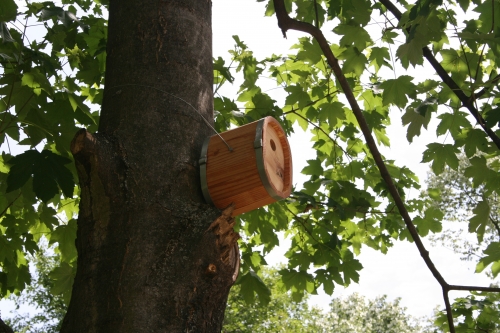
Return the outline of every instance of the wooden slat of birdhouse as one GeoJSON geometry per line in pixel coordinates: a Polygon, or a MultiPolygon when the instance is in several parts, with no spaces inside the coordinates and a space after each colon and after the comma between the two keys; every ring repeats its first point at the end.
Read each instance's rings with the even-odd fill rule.
{"type": "Polygon", "coordinates": [[[212,137],[209,146],[207,153],[207,181],[212,199],[221,208],[233,202],[231,199],[225,201],[225,198],[233,198],[238,195],[253,190],[260,182],[259,176],[256,172],[257,168],[253,144],[257,123],[252,123],[241,127],[236,131],[230,131],[220,134],[232,147],[233,151],[229,151],[226,145],[217,137],[212,137]]]}

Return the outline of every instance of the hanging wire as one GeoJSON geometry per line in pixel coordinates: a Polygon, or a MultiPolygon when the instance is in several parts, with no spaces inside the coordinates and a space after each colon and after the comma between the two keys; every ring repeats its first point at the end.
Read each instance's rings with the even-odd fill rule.
{"type": "Polygon", "coordinates": [[[107,89],[111,89],[118,88],[128,86],[137,86],[149,88],[156,90],[169,95],[185,103],[198,113],[203,120],[214,132],[224,143],[227,147],[230,152],[232,152],[233,148],[227,143],[217,131],[208,121],[206,118],[204,118],[200,111],[193,106],[188,102],[182,98],[161,89],[152,86],[140,84],[124,84],[120,85],[116,85],[107,89]]]}

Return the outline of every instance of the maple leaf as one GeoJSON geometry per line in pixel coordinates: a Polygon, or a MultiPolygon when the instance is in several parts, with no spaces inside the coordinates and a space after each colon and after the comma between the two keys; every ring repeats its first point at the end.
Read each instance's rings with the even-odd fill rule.
{"type": "Polygon", "coordinates": [[[412,83],[413,77],[407,75],[403,75],[395,79],[390,79],[383,82],[380,86],[383,90],[383,105],[393,104],[401,108],[404,108],[408,102],[407,96],[415,96],[416,85],[412,83]]]}

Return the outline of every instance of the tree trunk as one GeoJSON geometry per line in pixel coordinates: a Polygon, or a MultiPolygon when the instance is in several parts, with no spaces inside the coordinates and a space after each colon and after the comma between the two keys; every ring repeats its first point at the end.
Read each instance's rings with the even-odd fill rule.
{"type": "Polygon", "coordinates": [[[110,0],[109,23],[104,99],[98,133],[78,132],[72,144],[80,180],[81,197],[77,236],[78,266],[69,307],[61,332],[220,332],[228,293],[237,272],[238,255],[236,244],[237,235],[232,230],[231,207],[223,213],[204,203],[200,187],[198,161],[203,140],[213,133],[201,117],[213,122],[213,78],[211,44],[211,0],[110,0]]]}

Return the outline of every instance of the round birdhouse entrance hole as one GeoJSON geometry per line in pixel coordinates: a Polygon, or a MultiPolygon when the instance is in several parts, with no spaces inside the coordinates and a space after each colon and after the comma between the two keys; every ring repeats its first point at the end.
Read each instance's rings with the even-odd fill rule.
{"type": "Polygon", "coordinates": [[[276,149],[276,145],[273,140],[270,140],[271,147],[274,152],[276,149]]]}

